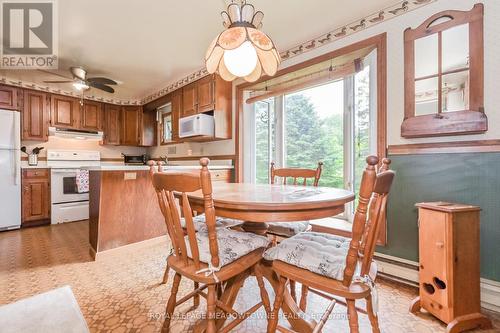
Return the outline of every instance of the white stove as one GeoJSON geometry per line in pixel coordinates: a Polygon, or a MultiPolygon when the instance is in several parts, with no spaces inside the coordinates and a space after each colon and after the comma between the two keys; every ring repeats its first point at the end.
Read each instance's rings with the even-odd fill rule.
{"type": "Polygon", "coordinates": [[[85,220],[89,218],[89,193],[79,193],[76,184],[76,176],[79,169],[87,167],[100,165],[100,153],[97,151],[80,151],[58,150],[48,150],[47,155],[47,164],[51,169],[51,200],[52,204],[51,223],[55,224],[76,221],[85,220]]]}

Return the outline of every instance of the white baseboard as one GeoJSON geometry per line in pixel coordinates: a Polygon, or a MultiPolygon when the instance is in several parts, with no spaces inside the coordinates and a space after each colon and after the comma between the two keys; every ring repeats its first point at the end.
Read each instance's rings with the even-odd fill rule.
{"type": "MultiPolygon", "coordinates": [[[[416,262],[400,258],[379,253],[376,253],[375,256],[378,257],[377,264],[379,273],[388,277],[413,286],[418,285],[419,278],[418,269],[418,263],[416,262]]],[[[486,309],[491,310],[496,312],[500,312],[500,282],[492,280],[481,278],[480,282],[481,292],[481,306],[486,309]]]]}

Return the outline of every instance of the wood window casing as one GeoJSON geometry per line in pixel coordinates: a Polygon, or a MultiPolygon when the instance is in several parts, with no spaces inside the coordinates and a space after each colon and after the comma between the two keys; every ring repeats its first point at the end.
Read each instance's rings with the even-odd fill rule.
{"type": "Polygon", "coordinates": [[[484,8],[483,4],[476,4],[471,11],[457,11],[451,10],[438,13],[430,17],[415,29],[407,28],[404,33],[405,53],[405,113],[404,120],[401,126],[401,136],[409,138],[443,136],[484,133],[488,128],[488,122],[484,110],[484,53],[483,24],[484,8]],[[468,23],[469,35],[469,61],[468,68],[459,68],[448,71],[443,71],[442,35],[444,31],[468,23]],[[461,72],[469,70],[469,107],[465,110],[449,112],[442,112],[443,98],[443,77],[447,75],[461,72]],[[438,34],[438,71],[434,74],[416,78],[415,42],[419,39],[438,34]],[[437,91],[438,98],[436,114],[416,115],[416,82],[434,78],[438,78],[437,91]]]}

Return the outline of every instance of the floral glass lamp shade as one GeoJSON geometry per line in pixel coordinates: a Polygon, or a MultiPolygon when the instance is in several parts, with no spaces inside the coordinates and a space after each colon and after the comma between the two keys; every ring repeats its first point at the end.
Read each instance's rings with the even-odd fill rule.
{"type": "Polygon", "coordinates": [[[229,5],[226,11],[222,12],[223,24],[226,29],[216,37],[209,47],[205,59],[207,70],[210,73],[218,73],[225,81],[232,81],[237,78],[243,78],[249,82],[253,82],[257,80],[264,74],[271,76],[275,75],[281,60],[280,56],[273,42],[266,34],[259,30],[262,26],[262,21],[264,14],[260,11],[255,12],[254,6],[243,1],[237,3],[234,2],[229,5]]]}

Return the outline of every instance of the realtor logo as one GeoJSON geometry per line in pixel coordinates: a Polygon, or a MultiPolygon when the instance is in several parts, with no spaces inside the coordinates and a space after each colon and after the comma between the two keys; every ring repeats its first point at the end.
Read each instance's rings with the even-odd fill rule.
{"type": "Polygon", "coordinates": [[[22,2],[10,0],[0,0],[1,6],[2,30],[1,34],[2,38],[1,60],[0,67],[4,69],[37,69],[41,68],[50,69],[57,69],[57,29],[56,25],[57,21],[55,15],[55,1],[50,0],[27,2],[22,2]]]}

